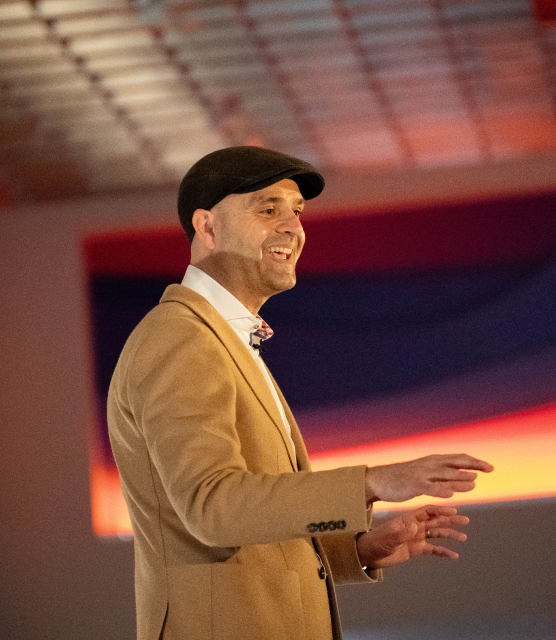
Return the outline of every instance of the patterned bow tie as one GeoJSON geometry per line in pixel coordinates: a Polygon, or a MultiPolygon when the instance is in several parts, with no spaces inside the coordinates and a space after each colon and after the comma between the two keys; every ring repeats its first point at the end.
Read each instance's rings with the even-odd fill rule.
{"type": "Polygon", "coordinates": [[[256,317],[260,323],[260,327],[254,332],[250,334],[250,344],[254,349],[258,349],[260,353],[265,350],[261,346],[261,342],[268,339],[272,336],[274,332],[266,322],[258,315],[256,317]]]}

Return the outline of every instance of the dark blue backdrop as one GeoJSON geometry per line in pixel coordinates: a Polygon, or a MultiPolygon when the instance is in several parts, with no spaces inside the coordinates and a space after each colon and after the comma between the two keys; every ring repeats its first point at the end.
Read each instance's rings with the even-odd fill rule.
{"type": "MultiPolygon", "coordinates": [[[[336,276],[302,276],[295,288],[270,299],[262,309],[262,314],[276,332],[269,342],[265,360],[294,410],[306,410],[377,399],[386,394],[414,389],[432,382],[502,362],[509,362],[556,344],[556,263],[551,255],[515,264],[491,265],[424,271],[405,271],[336,276]]],[[[104,405],[111,375],[126,338],[140,320],[158,301],[170,280],[161,278],[101,276],[92,278],[91,286],[98,393],[100,405],[104,405]]]]}

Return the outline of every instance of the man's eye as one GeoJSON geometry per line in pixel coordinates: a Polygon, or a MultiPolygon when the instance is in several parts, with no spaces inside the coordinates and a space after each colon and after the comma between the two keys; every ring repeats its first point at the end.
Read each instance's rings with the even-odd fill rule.
{"type": "Polygon", "coordinates": [[[268,209],[267,210],[266,208],[265,213],[272,214],[274,210],[271,208],[268,209]]]}

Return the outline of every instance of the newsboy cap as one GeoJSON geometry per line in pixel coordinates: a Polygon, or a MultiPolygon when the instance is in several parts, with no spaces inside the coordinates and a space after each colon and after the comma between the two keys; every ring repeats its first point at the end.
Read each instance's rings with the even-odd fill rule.
{"type": "Polygon", "coordinates": [[[221,149],[206,155],[194,164],[182,179],[178,194],[178,213],[181,224],[189,240],[193,239],[195,232],[192,222],[193,212],[199,208],[209,210],[228,195],[253,192],[271,185],[283,179],[290,178],[296,182],[304,199],[308,200],[319,195],[324,187],[324,177],[309,163],[288,155],[268,149],[254,146],[239,146],[221,149]]]}

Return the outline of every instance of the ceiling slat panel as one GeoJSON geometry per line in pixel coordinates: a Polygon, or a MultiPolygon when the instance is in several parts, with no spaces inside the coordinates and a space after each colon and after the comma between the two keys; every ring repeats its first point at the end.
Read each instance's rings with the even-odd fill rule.
{"type": "Polygon", "coordinates": [[[229,144],[262,144],[305,157],[322,168],[370,170],[394,167],[410,172],[421,167],[480,163],[556,152],[556,30],[537,24],[529,0],[204,0],[158,0],[148,4],[133,0],[4,0],[0,2],[0,174],[12,176],[17,197],[48,198],[115,190],[162,186],[176,180],[204,153],[229,144]],[[58,185],[51,178],[55,167],[69,167],[58,185]]]}

